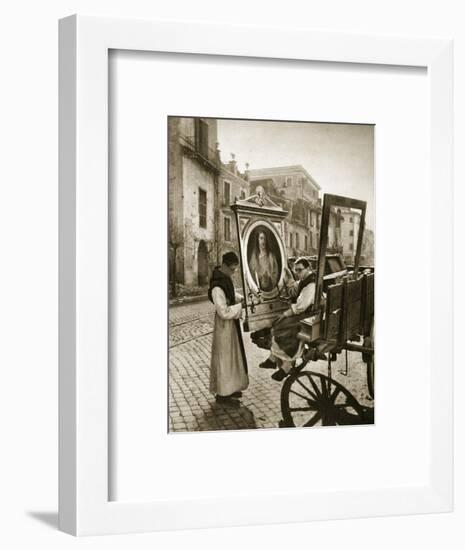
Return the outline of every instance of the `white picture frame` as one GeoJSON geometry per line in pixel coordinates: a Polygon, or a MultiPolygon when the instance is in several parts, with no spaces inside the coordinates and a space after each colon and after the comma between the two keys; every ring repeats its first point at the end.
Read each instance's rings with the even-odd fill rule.
{"type": "Polygon", "coordinates": [[[60,313],[59,358],[60,380],[59,506],[60,530],[76,535],[109,534],[175,529],[439,512],[451,511],[453,506],[452,370],[452,137],[453,125],[452,90],[452,41],[444,39],[404,38],[213,24],[166,22],[72,16],[60,21],[59,36],[60,132],[60,214],[59,309],[60,313]],[[431,373],[430,477],[427,484],[420,486],[364,490],[320,492],[316,500],[304,491],[263,497],[252,492],[246,496],[146,502],[109,502],[108,394],[108,53],[112,49],[308,60],[331,62],[426,67],[429,90],[430,161],[430,183],[441,181],[441,192],[435,195],[435,218],[439,221],[430,235],[431,249],[441,253],[427,269],[430,280],[431,326],[431,373]]]}

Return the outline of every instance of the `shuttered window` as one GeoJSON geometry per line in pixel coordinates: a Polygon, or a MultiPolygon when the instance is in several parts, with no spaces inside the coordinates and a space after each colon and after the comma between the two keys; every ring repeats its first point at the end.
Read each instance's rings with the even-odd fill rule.
{"type": "Polygon", "coordinates": [[[230,183],[226,181],[224,181],[224,204],[228,206],[230,205],[230,183]]]}
{"type": "Polygon", "coordinates": [[[231,239],[231,229],[230,218],[226,217],[224,219],[224,237],[225,241],[230,241],[231,239]]]}
{"type": "Polygon", "coordinates": [[[199,188],[199,226],[203,228],[207,228],[207,193],[203,189],[199,188]]]}
{"type": "Polygon", "coordinates": [[[197,151],[204,157],[208,159],[208,130],[209,128],[207,123],[201,119],[197,118],[195,121],[195,142],[197,151]]]}

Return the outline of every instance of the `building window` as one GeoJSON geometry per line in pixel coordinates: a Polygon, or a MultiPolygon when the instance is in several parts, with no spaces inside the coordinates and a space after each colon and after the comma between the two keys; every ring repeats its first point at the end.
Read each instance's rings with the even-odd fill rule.
{"type": "Polygon", "coordinates": [[[310,248],[313,248],[313,233],[310,233],[310,248]]]}
{"type": "Polygon", "coordinates": [[[349,246],[349,250],[353,251],[353,243],[350,243],[349,246]]]}
{"type": "Polygon", "coordinates": [[[230,204],[230,183],[226,181],[224,181],[224,204],[227,206],[231,205],[230,204]]]}
{"type": "Polygon", "coordinates": [[[314,225],[314,216],[313,212],[310,212],[310,226],[313,227],[314,225]]]}
{"type": "Polygon", "coordinates": [[[199,226],[205,228],[207,227],[207,193],[203,189],[199,188],[199,226]]]}
{"type": "Polygon", "coordinates": [[[293,234],[291,233],[289,233],[289,242],[290,248],[293,248],[293,234]]]}
{"type": "Polygon", "coordinates": [[[231,229],[230,218],[226,217],[224,219],[224,237],[225,241],[230,241],[231,239],[231,229]]]}
{"type": "Polygon", "coordinates": [[[204,158],[208,158],[208,124],[204,121],[196,117],[195,122],[195,145],[197,150],[204,158]]]}
{"type": "Polygon", "coordinates": [[[349,223],[353,223],[353,217],[350,217],[349,221],[351,222],[349,223]]]}
{"type": "Polygon", "coordinates": [[[290,177],[286,177],[285,182],[285,187],[288,187],[292,185],[292,176],[288,176],[290,177]]]}
{"type": "Polygon", "coordinates": [[[352,230],[350,230],[350,236],[354,236],[354,231],[352,230]]]}
{"type": "Polygon", "coordinates": [[[299,235],[300,234],[296,233],[296,248],[298,249],[300,248],[299,235]]]}
{"type": "Polygon", "coordinates": [[[316,216],[316,227],[318,231],[320,228],[320,216],[318,213],[316,216]]]}
{"type": "Polygon", "coordinates": [[[305,235],[305,251],[308,251],[308,237],[309,236],[305,235]]]}
{"type": "Polygon", "coordinates": [[[245,191],[243,189],[241,192],[241,200],[244,200],[246,197],[245,191]]]}

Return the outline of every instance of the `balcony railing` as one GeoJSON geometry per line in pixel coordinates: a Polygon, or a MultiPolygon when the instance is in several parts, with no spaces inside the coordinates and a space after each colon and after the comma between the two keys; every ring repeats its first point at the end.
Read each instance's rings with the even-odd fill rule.
{"type": "Polygon", "coordinates": [[[217,150],[208,147],[202,146],[196,142],[195,136],[190,136],[180,135],[180,141],[181,145],[190,152],[190,154],[196,158],[203,163],[207,165],[217,171],[219,171],[221,165],[219,157],[217,150]]]}

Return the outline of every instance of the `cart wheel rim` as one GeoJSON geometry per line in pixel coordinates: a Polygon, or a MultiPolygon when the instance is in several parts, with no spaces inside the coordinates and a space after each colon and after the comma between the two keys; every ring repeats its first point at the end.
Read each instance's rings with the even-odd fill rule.
{"type": "Polygon", "coordinates": [[[320,373],[309,371],[304,371],[288,378],[283,385],[281,393],[281,407],[284,427],[304,427],[366,424],[365,412],[363,407],[347,389],[339,383],[320,373]]]}

